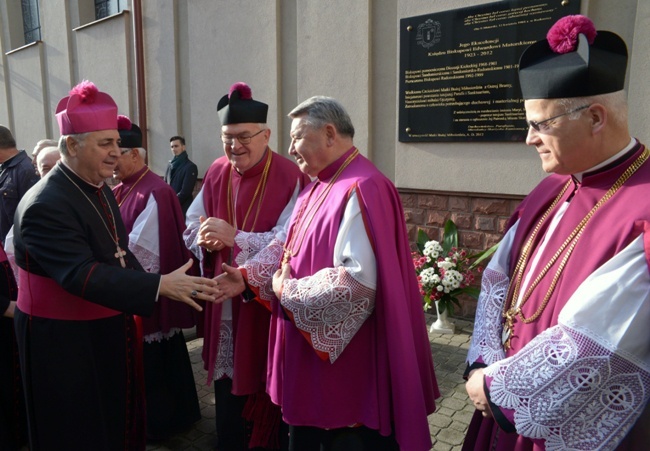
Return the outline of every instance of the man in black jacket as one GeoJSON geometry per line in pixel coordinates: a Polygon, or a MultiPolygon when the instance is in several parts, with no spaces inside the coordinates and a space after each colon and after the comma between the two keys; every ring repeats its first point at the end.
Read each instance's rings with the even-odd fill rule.
{"type": "Polygon", "coordinates": [[[183,136],[174,136],[170,138],[170,147],[174,156],[169,165],[166,171],[164,181],[170,184],[177,194],[184,216],[193,200],[193,191],[196,183],[198,172],[197,166],[190,160],[186,151],[185,140],[183,136]]]}
{"type": "Polygon", "coordinates": [[[22,197],[26,192],[30,188],[39,180],[39,176],[31,162],[31,160],[24,150],[18,150],[16,146],[16,142],[12,133],[7,127],[0,125],[0,240],[4,244],[5,238],[13,225],[14,215],[17,206],[22,197]]]}

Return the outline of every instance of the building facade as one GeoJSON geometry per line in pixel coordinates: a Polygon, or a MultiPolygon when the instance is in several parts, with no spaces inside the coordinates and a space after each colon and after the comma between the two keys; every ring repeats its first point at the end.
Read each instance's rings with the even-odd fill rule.
{"type": "MultiPolygon", "coordinates": [[[[315,94],[337,97],[347,108],[356,127],[355,143],[394,182],[402,194],[411,233],[424,227],[435,239],[446,219],[453,218],[459,224],[461,244],[479,250],[497,241],[506,219],[521,198],[544,176],[536,152],[522,143],[493,142],[407,143],[398,142],[399,26],[402,18],[491,3],[480,0],[8,0],[0,2],[0,49],[0,122],[14,130],[19,147],[30,149],[42,138],[57,138],[55,104],[78,82],[87,78],[114,97],[121,111],[139,124],[145,133],[150,166],[161,175],[171,157],[168,138],[179,133],[186,137],[190,158],[198,164],[200,177],[222,150],[215,104],[234,81],[245,81],[252,87],[255,98],[268,102],[272,149],[284,154],[290,142],[288,112],[299,102],[315,94]]],[[[618,32],[629,45],[628,85],[631,132],[645,142],[650,142],[650,94],[648,46],[650,42],[650,2],[643,0],[617,0],[614,15],[611,0],[581,0],[579,9],[595,21],[597,28],[618,32]]],[[[578,0],[548,0],[559,3],[578,0]]]]}

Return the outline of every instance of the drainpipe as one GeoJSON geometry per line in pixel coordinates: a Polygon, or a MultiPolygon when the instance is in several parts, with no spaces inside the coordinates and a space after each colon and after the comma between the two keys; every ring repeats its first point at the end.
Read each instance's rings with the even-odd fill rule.
{"type": "MultiPolygon", "coordinates": [[[[148,133],[147,118],[146,88],[144,62],[144,49],[142,23],[142,4],[141,0],[133,0],[134,26],[135,52],[136,78],[137,105],[138,107],[138,123],[143,133],[143,147],[148,150],[147,139],[148,133]]],[[[149,152],[147,152],[146,163],[148,159],[149,152]]]]}

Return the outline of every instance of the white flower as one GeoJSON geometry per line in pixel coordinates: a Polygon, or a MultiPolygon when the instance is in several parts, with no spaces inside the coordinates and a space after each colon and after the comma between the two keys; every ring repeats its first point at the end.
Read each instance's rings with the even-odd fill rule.
{"type": "Polygon", "coordinates": [[[435,240],[432,240],[425,243],[423,251],[423,255],[427,257],[428,261],[436,260],[442,252],[443,250],[442,246],[435,240]]]}
{"type": "Polygon", "coordinates": [[[445,271],[444,278],[442,282],[445,287],[450,287],[451,291],[456,289],[459,288],[463,280],[463,276],[460,272],[450,269],[445,271]]]}
{"type": "Polygon", "coordinates": [[[437,262],[437,267],[446,271],[453,269],[456,266],[454,262],[452,262],[447,259],[446,260],[437,262]]]}

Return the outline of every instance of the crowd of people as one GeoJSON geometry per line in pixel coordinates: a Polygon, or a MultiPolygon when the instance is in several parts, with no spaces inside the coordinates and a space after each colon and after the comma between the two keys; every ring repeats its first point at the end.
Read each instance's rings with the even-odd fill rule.
{"type": "MultiPolygon", "coordinates": [[[[256,99],[247,83],[235,83],[216,105],[224,153],[209,166],[197,196],[193,196],[198,174],[180,134],[169,139],[173,158],[163,179],[149,168],[141,128],[122,114],[111,96],[84,80],[59,102],[55,112],[61,138],[38,141],[31,158],[17,148],[11,130],[0,125],[0,264],[5,270],[0,280],[0,448],[10,450],[144,450],[148,441],[164,440],[201,419],[195,383],[208,383],[215,389],[216,450],[429,450],[432,445],[427,418],[440,395],[398,189],[354,145],[355,128],[342,103],[330,97],[312,96],[291,110],[289,159],[269,148],[268,104],[256,99]],[[208,380],[195,382],[182,330],[195,327],[203,340],[202,356],[208,380]]],[[[466,450],[644,449],[650,441],[650,271],[650,207],[645,183],[650,183],[649,150],[628,132],[625,81],[628,48],[617,34],[597,30],[585,16],[567,16],[521,54],[519,74],[528,127],[527,144],[536,148],[547,176],[522,202],[508,224],[503,240],[484,272],[465,376],[467,393],[476,410],[463,445],[466,450]]]]}

